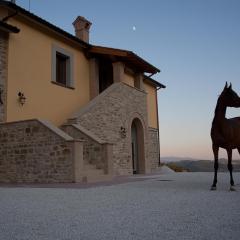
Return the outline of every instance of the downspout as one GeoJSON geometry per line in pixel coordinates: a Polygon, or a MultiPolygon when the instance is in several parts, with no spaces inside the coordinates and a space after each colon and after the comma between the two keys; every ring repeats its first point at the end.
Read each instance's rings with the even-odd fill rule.
{"type": "MultiPolygon", "coordinates": [[[[160,162],[160,137],[159,122],[158,107],[158,102],[157,91],[161,89],[162,88],[164,87],[159,86],[157,87],[156,88],[156,96],[155,94],[157,109],[157,122],[158,132],[159,148],[158,164],[158,166],[159,168],[161,163],[160,162]]],[[[154,75],[158,73],[159,72],[154,72],[156,73],[151,73],[148,77],[150,78],[154,75]]]]}
{"type": "Polygon", "coordinates": [[[156,89],[156,98],[157,112],[157,121],[158,119],[157,123],[158,129],[158,133],[159,147],[159,152],[158,163],[158,167],[160,167],[161,162],[160,158],[161,160],[160,155],[160,136],[159,121],[158,106],[158,102],[157,91],[161,89],[161,88],[165,88],[164,87],[158,86],[156,89]]]}
{"type": "Polygon", "coordinates": [[[159,122],[159,118],[158,103],[158,99],[157,92],[160,88],[161,87],[157,87],[155,92],[155,96],[157,109],[157,121],[158,135],[159,147],[158,162],[158,167],[160,167],[160,137],[159,122]]]}

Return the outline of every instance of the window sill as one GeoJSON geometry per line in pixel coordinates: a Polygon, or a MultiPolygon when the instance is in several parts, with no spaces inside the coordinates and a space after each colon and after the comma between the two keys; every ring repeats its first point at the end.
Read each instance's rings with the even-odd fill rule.
{"type": "Polygon", "coordinates": [[[52,83],[61,87],[62,87],[74,90],[76,89],[73,87],[68,86],[54,81],[51,81],[51,83],[52,83]]]}

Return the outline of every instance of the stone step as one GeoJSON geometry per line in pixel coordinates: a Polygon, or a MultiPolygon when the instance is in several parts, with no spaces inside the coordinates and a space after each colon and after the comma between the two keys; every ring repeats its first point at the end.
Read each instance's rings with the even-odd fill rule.
{"type": "Polygon", "coordinates": [[[104,175],[104,170],[102,169],[98,169],[94,168],[96,169],[85,169],[84,171],[85,175],[90,176],[104,175]]]}
{"type": "Polygon", "coordinates": [[[97,169],[96,165],[92,164],[84,164],[84,170],[89,171],[87,170],[97,169]]]}
{"type": "Polygon", "coordinates": [[[97,169],[96,165],[92,164],[84,164],[84,173],[83,182],[88,183],[101,182],[108,181],[112,180],[112,176],[107,174],[104,174],[104,170],[102,169],[97,169]]]}
{"type": "Polygon", "coordinates": [[[111,181],[112,179],[112,175],[104,174],[102,175],[88,175],[84,178],[84,182],[89,183],[100,182],[111,181]]]}

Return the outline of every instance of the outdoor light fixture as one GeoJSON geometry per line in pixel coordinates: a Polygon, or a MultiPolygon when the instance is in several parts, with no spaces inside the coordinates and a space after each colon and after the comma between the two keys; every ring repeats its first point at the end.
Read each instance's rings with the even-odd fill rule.
{"type": "Polygon", "coordinates": [[[120,133],[122,138],[125,138],[126,136],[126,128],[122,127],[121,126],[120,133]]]}
{"type": "Polygon", "coordinates": [[[20,92],[18,94],[19,99],[18,97],[18,100],[21,105],[24,105],[26,101],[26,96],[25,98],[24,93],[20,92]]]}

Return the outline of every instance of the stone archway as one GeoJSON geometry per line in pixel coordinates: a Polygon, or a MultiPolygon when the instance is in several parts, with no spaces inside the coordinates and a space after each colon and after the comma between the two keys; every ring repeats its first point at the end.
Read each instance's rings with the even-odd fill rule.
{"type": "Polygon", "coordinates": [[[134,118],[131,125],[131,146],[132,160],[133,174],[141,174],[145,173],[145,153],[144,134],[144,128],[140,119],[136,118],[134,118]]]}

